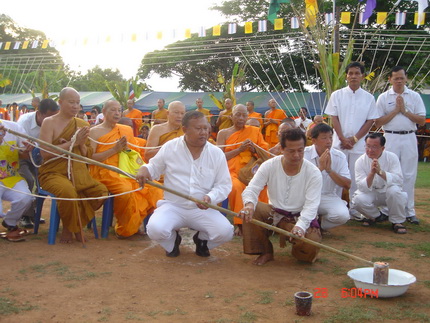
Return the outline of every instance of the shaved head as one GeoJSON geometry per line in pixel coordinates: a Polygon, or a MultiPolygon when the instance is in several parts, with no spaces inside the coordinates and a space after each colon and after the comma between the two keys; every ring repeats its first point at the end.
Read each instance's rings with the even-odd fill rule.
{"type": "Polygon", "coordinates": [[[78,95],[80,94],[73,88],[69,87],[66,87],[61,90],[59,95],[59,99],[64,100],[64,99],[67,95],[71,93],[74,93],[78,95]]]}

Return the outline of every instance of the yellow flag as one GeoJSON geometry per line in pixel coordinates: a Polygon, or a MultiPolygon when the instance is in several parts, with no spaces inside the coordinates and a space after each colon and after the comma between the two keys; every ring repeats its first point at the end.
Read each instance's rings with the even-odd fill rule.
{"type": "Polygon", "coordinates": [[[191,38],[191,28],[190,30],[189,28],[185,30],[185,38],[191,38]]]}
{"type": "Polygon", "coordinates": [[[11,45],[11,42],[9,41],[10,42],[6,42],[5,45],[4,50],[9,50],[11,45]]]}
{"type": "Polygon", "coordinates": [[[245,34],[249,34],[253,32],[252,23],[253,22],[245,22],[245,34]]]}
{"type": "Polygon", "coordinates": [[[67,42],[66,39],[63,39],[61,42],[62,47],[63,46],[66,45],[67,42]]]}
{"type": "Polygon", "coordinates": [[[213,27],[213,36],[220,36],[221,34],[221,25],[217,25],[213,27]]]}
{"type": "Polygon", "coordinates": [[[351,12],[342,12],[341,14],[341,18],[340,22],[343,24],[350,24],[351,20],[351,12]]]}
{"type": "Polygon", "coordinates": [[[27,49],[29,44],[29,41],[25,41],[24,40],[22,49],[27,49]]]}
{"type": "Polygon", "coordinates": [[[389,13],[385,12],[377,12],[377,24],[386,24],[387,14],[389,13]]]}
{"type": "Polygon", "coordinates": [[[310,26],[315,26],[316,22],[316,15],[318,12],[318,8],[317,1],[315,0],[305,0],[306,7],[305,12],[305,27],[310,26]]]}
{"type": "MultiPolygon", "coordinates": [[[[85,47],[88,43],[88,38],[84,38],[83,43],[83,44],[85,47]]],[[[43,47],[42,46],[42,48],[43,48],[43,47]]]]}
{"type": "Polygon", "coordinates": [[[163,36],[161,31],[159,31],[158,33],[157,31],[156,38],[159,40],[161,40],[163,36]]]}
{"type": "Polygon", "coordinates": [[[136,42],[137,38],[136,32],[135,34],[134,32],[131,36],[131,40],[132,42],[136,42]]]}
{"type": "Polygon", "coordinates": [[[278,18],[274,20],[274,30],[282,30],[283,28],[283,18],[278,18]]]}
{"type": "Polygon", "coordinates": [[[423,25],[425,22],[425,14],[424,12],[422,13],[420,18],[421,18],[419,22],[419,13],[417,12],[415,12],[414,17],[414,24],[419,25],[423,25]]]}
{"type": "Polygon", "coordinates": [[[105,40],[106,42],[110,42],[111,40],[111,36],[107,36],[105,40]]]}
{"type": "Polygon", "coordinates": [[[49,41],[48,40],[44,40],[42,44],[42,47],[40,48],[45,49],[48,47],[49,41]]]}

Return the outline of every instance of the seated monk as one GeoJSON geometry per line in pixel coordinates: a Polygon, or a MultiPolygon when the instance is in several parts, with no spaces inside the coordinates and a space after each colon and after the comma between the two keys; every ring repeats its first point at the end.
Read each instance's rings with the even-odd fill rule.
{"type": "Polygon", "coordinates": [[[142,112],[139,110],[134,108],[135,103],[134,99],[129,99],[127,102],[127,107],[128,109],[123,112],[123,116],[131,119],[133,123],[133,132],[134,136],[138,136],[140,127],[141,127],[143,121],[142,120],[142,112]]]}
{"type": "Polygon", "coordinates": [[[277,133],[279,125],[283,119],[287,118],[285,112],[281,109],[276,109],[276,101],[273,99],[269,100],[269,104],[270,110],[266,111],[264,119],[265,133],[265,141],[269,144],[269,148],[274,147],[279,141],[277,133]]]}
{"type": "MultiPolygon", "coordinates": [[[[174,101],[169,104],[167,114],[167,122],[157,125],[153,126],[150,131],[147,141],[147,147],[157,147],[161,146],[168,141],[181,136],[184,134],[182,128],[182,119],[185,113],[185,107],[183,103],[179,101],[174,101]]],[[[160,149],[161,148],[154,148],[152,149],[146,149],[145,154],[145,159],[148,163],[151,158],[155,156],[160,149]]]]}
{"type": "MultiPolygon", "coordinates": [[[[72,88],[65,87],[60,93],[58,102],[60,108],[59,113],[44,119],[40,131],[40,139],[67,150],[73,145],[72,153],[88,157],[92,156],[93,151],[88,139],[89,131],[89,124],[83,120],[74,117],[80,109],[80,97],[78,92],[72,88]],[[72,143],[72,137],[76,134],[76,140],[72,143]]],[[[91,177],[86,164],[71,160],[71,177],[68,176],[68,161],[65,157],[51,160],[55,155],[41,150],[41,154],[45,162],[39,169],[39,180],[41,187],[55,195],[56,197],[77,199],[81,198],[106,196],[108,192],[106,187],[91,177]]],[[[74,233],[77,240],[83,241],[79,225],[79,216],[84,227],[95,215],[94,211],[103,205],[105,199],[77,200],[73,201],[57,200],[59,214],[63,224],[63,228],[60,243],[72,243],[74,233]]],[[[51,149],[42,146],[42,148],[51,149]]]]}
{"type": "Polygon", "coordinates": [[[158,99],[157,104],[157,109],[152,112],[152,115],[153,125],[161,124],[166,122],[168,118],[168,110],[164,108],[165,104],[165,100],[163,99],[158,99]]]}
{"type": "Polygon", "coordinates": [[[216,122],[216,126],[218,127],[218,131],[231,127],[233,124],[231,118],[233,103],[231,99],[225,99],[224,104],[225,110],[221,111],[216,122]]]}
{"type": "MultiPolygon", "coordinates": [[[[145,149],[140,147],[146,147],[147,140],[139,137],[134,136],[134,139],[135,143],[133,143],[134,145],[139,146],[139,147],[132,146],[132,150],[133,149],[139,152],[143,160],[145,160],[145,149]]],[[[122,117],[117,123],[117,124],[124,125],[131,127],[133,130],[133,122],[130,118],[124,117],[122,117]]]]}
{"type": "MultiPolygon", "coordinates": [[[[232,145],[221,148],[225,153],[232,181],[233,187],[229,195],[229,200],[230,208],[235,212],[239,212],[243,207],[241,194],[246,187],[244,183],[239,180],[239,172],[250,160],[256,152],[255,144],[266,150],[269,146],[264,140],[259,128],[245,125],[248,117],[248,111],[244,105],[238,104],[233,108],[232,113],[233,126],[229,128],[222,130],[218,133],[217,142],[218,145],[232,145]],[[233,145],[237,143],[242,143],[239,145],[233,145]]],[[[236,234],[241,236],[241,230],[242,220],[238,217],[234,217],[234,223],[236,227],[236,234]]],[[[260,201],[268,203],[267,194],[264,189],[260,197],[260,201]]]]}
{"type": "MultiPolygon", "coordinates": [[[[119,166],[119,158],[120,152],[127,149],[138,150],[133,146],[127,146],[128,142],[137,146],[131,127],[117,123],[121,117],[121,107],[119,103],[115,101],[107,101],[102,109],[105,117],[103,123],[90,129],[90,137],[97,141],[104,143],[113,143],[109,145],[98,144],[92,141],[92,145],[95,152],[92,157],[93,159],[103,163],[117,167],[119,166]]],[[[151,186],[145,186],[143,189],[129,194],[114,197],[114,212],[116,219],[115,231],[118,238],[125,238],[130,237],[136,234],[144,234],[139,229],[145,217],[153,211],[158,200],[162,199],[163,195],[162,190],[151,186]]],[[[112,194],[116,194],[134,190],[140,186],[134,179],[122,177],[117,173],[102,167],[91,165],[90,170],[91,176],[105,185],[112,194]]]]}
{"type": "Polygon", "coordinates": [[[259,125],[259,128],[262,129],[263,127],[263,119],[261,114],[257,112],[254,111],[255,107],[254,101],[248,101],[247,100],[246,105],[248,112],[248,120],[253,119],[257,120],[259,125]]]}

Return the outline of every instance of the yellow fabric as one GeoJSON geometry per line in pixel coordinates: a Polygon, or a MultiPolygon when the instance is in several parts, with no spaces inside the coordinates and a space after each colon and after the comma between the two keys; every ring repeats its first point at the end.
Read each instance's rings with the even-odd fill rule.
{"type": "Polygon", "coordinates": [[[163,122],[167,121],[167,112],[168,110],[166,109],[161,110],[157,111],[154,115],[154,119],[163,121],[163,122]]]}
{"type": "Polygon", "coordinates": [[[124,114],[125,117],[132,119],[133,125],[133,130],[134,136],[137,136],[139,134],[139,130],[142,125],[143,121],[142,120],[142,116],[143,116],[141,111],[137,109],[134,109],[124,114]]]}
{"type": "Polygon", "coordinates": [[[230,127],[233,126],[233,123],[230,117],[231,117],[232,113],[232,110],[228,111],[226,109],[226,113],[221,117],[222,119],[221,124],[219,126],[219,130],[225,129],[230,127]]]}
{"type": "MultiPolygon", "coordinates": [[[[61,158],[50,162],[46,162],[39,168],[39,180],[41,187],[58,197],[67,198],[81,198],[106,196],[108,192],[105,186],[94,179],[90,175],[86,164],[72,160],[72,171],[74,183],[68,179],[67,168],[67,159],[61,158]]],[[[94,217],[94,212],[103,204],[104,200],[98,199],[96,200],[89,200],[67,201],[58,200],[57,203],[60,216],[65,227],[71,232],[76,233],[80,231],[78,219],[78,215],[80,215],[83,227],[94,217]]],[[[81,119],[73,118],[58,137],[51,143],[55,145],[59,145],[62,138],[69,141],[75,133],[78,128],[89,126],[89,124],[81,119]]],[[[86,145],[88,150],[87,157],[92,156],[92,148],[88,139],[86,145]]],[[[81,156],[80,147],[74,147],[72,152],[81,156]]]]}
{"type": "MultiPolygon", "coordinates": [[[[140,226],[145,217],[152,212],[155,207],[158,200],[162,199],[163,195],[162,190],[146,185],[143,189],[129,194],[118,196],[114,198],[114,213],[117,221],[115,228],[117,234],[126,237],[130,236],[138,232],[140,226]]],[[[118,173],[112,171],[98,166],[91,165],[90,170],[91,176],[103,183],[112,194],[116,194],[133,190],[140,186],[134,179],[120,177],[118,173]]],[[[97,141],[104,142],[113,142],[125,136],[128,142],[133,144],[137,144],[136,139],[133,135],[130,127],[123,125],[117,125],[114,129],[108,133],[100,137],[97,141]]],[[[116,154],[102,162],[106,164],[118,167],[119,163],[119,154],[116,154]]],[[[96,153],[111,149],[111,145],[97,145],[96,153]]]]}
{"type": "Polygon", "coordinates": [[[184,134],[181,126],[179,129],[168,132],[160,136],[158,145],[160,146],[169,141],[173,139],[181,136],[184,134]]]}
{"type": "MultiPolygon", "coordinates": [[[[119,153],[119,162],[118,167],[122,170],[130,174],[135,175],[136,175],[138,170],[143,164],[143,160],[139,152],[135,150],[129,149],[128,150],[124,150],[119,153]]],[[[120,177],[128,177],[128,176],[120,174],[120,177]]]]}
{"type": "Polygon", "coordinates": [[[7,141],[7,143],[3,142],[0,146],[0,182],[5,186],[9,188],[13,187],[21,180],[24,178],[20,176],[18,171],[19,167],[19,160],[18,149],[9,146],[12,145],[17,146],[16,141],[7,141]]]}
{"type": "Polygon", "coordinates": [[[208,122],[210,122],[210,111],[208,109],[202,108],[203,109],[198,109],[196,110],[204,114],[207,118],[208,122]]]}
{"type": "Polygon", "coordinates": [[[276,110],[271,110],[266,117],[267,119],[271,119],[276,120],[279,122],[276,124],[272,123],[266,126],[265,133],[265,141],[269,144],[269,148],[271,148],[275,146],[279,141],[277,132],[278,132],[279,125],[281,121],[287,117],[284,111],[280,109],[274,109],[276,110]]]}
{"type": "MultiPolygon", "coordinates": [[[[227,161],[233,185],[232,190],[229,195],[229,204],[231,209],[235,212],[239,212],[243,207],[241,194],[246,187],[238,178],[239,170],[248,163],[252,156],[252,154],[248,149],[227,161]]],[[[258,128],[250,126],[245,126],[244,129],[235,132],[229,136],[226,141],[226,145],[242,142],[249,139],[260,147],[266,150],[268,149],[268,145],[264,140],[262,135],[258,128]]],[[[240,146],[227,146],[224,152],[228,152],[238,148],[240,146]]],[[[267,202],[267,193],[260,194],[260,198],[259,200],[267,202]],[[264,194],[266,195],[266,199],[264,198],[264,194]]],[[[234,224],[242,224],[242,220],[238,217],[234,217],[234,224]]]]}

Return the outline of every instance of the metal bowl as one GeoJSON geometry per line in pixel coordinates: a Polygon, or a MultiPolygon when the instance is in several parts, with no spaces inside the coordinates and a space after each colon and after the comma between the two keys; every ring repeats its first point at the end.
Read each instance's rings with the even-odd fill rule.
{"type": "Polygon", "coordinates": [[[379,285],[373,283],[373,275],[374,267],[367,267],[363,268],[359,268],[351,270],[346,274],[354,281],[356,288],[361,288],[362,293],[366,293],[365,290],[372,291],[378,295],[377,297],[386,298],[399,296],[405,293],[410,285],[416,282],[416,277],[413,275],[404,271],[393,269],[389,269],[388,284],[383,284],[379,285]]]}

